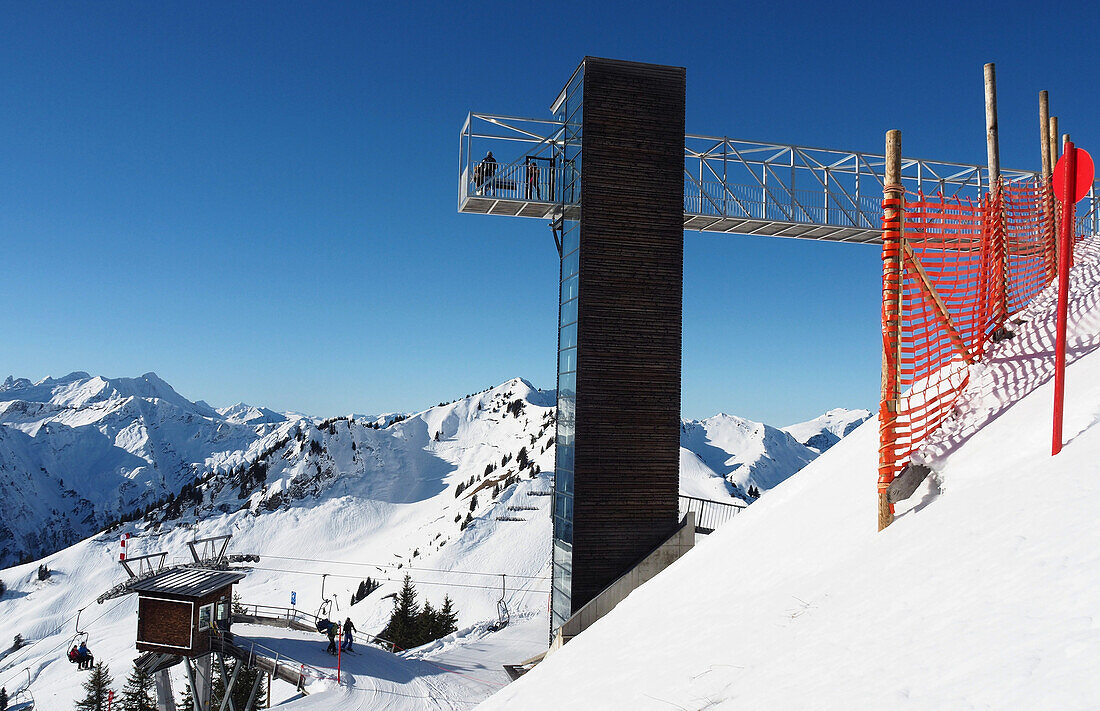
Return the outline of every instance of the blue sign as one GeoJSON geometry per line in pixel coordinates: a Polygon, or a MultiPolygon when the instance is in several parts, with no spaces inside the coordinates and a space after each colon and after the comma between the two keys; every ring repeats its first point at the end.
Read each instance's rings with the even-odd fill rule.
{"type": "Polygon", "coordinates": [[[293,607],[296,603],[296,592],[292,590],[291,595],[291,604],[293,607]]]}

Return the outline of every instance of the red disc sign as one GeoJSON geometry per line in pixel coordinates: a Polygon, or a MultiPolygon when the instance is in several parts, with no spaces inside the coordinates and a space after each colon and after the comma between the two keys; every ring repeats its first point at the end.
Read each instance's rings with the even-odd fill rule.
{"type": "MultiPolygon", "coordinates": [[[[1088,192],[1093,183],[1094,175],[1094,165],[1093,160],[1089,153],[1083,149],[1076,148],[1076,170],[1075,193],[1072,200],[1075,203],[1083,198],[1088,192]]],[[[1055,167],[1053,182],[1054,195],[1063,202],[1067,199],[1066,191],[1065,168],[1066,155],[1062,155],[1058,160],[1055,167]]]]}

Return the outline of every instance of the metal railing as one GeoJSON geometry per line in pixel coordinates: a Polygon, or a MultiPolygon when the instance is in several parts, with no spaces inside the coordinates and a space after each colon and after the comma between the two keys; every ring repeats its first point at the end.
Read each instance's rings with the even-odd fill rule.
{"type": "Polygon", "coordinates": [[[1085,199],[1081,202],[1076,215],[1076,235],[1081,236],[1100,235],[1100,203],[1097,199],[1096,183],[1094,183],[1085,199]]]}
{"type": "MultiPolygon", "coordinates": [[[[877,154],[688,134],[684,147],[685,215],[686,229],[756,230],[760,227],[740,225],[739,220],[823,227],[822,234],[837,234],[839,239],[875,243],[881,230],[885,157],[877,154]]],[[[579,175],[571,163],[566,170],[566,125],[560,121],[470,113],[462,127],[459,150],[459,211],[545,218],[547,210],[525,209],[517,203],[572,204],[579,195],[579,175]],[[534,189],[528,192],[527,166],[531,160],[539,165],[534,189]],[[487,177],[482,166],[488,151],[495,151],[494,177],[487,177]],[[485,199],[492,199],[494,207],[487,207],[485,199]]],[[[924,159],[902,158],[901,181],[908,192],[978,200],[989,186],[986,166],[924,159]]],[[[1095,187],[1079,207],[1078,232],[1100,234],[1100,210],[1095,187]]],[[[1027,182],[1038,177],[1035,171],[1001,169],[1002,178],[1009,183],[1027,182]]],[[[790,231],[791,236],[817,237],[807,231],[790,231]]],[[[765,229],[762,234],[787,234],[765,229]]]]}
{"type": "MultiPolygon", "coordinates": [[[[246,603],[234,603],[234,615],[249,617],[273,621],[284,621],[288,627],[293,623],[303,624],[320,633],[316,626],[318,622],[322,619],[316,615],[293,608],[246,603]]],[[[374,644],[389,651],[393,652],[399,649],[393,642],[366,632],[356,632],[352,634],[353,641],[360,641],[360,637],[370,644],[374,644]]],[[[243,619],[241,623],[248,624],[243,619]]]]}
{"type": "Polygon", "coordinates": [[[311,625],[316,629],[316,624],[320,619],[314,614],[294,608],[255,604],[233,603],[233,614],[276,620],[283,620],[288,623],[294,622],[311,625]]]}
{"type": "Polygon", "coordinates": [[[711,181],[699,181],[689,177],[685,180],[684,211],[686,215],[738,218],[877,229],[881,226],[881,196],[862,196],[857,199],[820,190],[787,189],[774,191],[763,185],[743,185],[711,181]]]}
{"type": "Polygon", "coordinates": [[[339,675],[330,673],[323,668],[307,664],[246,637],[240,637],[230,634],[220,634],[211,638],[212,650],[232,655],[244,662],[247,667],[256,667],[275,677],[293,684],[301,691],[306,691],[307,679],[334,679],[340,684],[339,675]],[[242,645],[238,641],[246,641],[248,645],[242,645]]]}
{"type": "Polygon", "coordinates": [[[557,185],[561,185],[562,169],[560,165],[541,161],[533,162],[522,160],[517,162],[504,164],[481,161],[474,164],[472,168],[463,170],[462,188],[460,192],[460,200],[473,196],[527,202],[540,202],[550,204],[557,202],[554,191],[557,185]]]}
{"type": "Polygon", "coordinates": [[[713,532],[719,526],[727,522],[747,506],[730,502],[722,502],[683,495],[679,495],[679,512],[681,516],[691,511],[695,514],[696,532],[706,534],[713,532]]]}

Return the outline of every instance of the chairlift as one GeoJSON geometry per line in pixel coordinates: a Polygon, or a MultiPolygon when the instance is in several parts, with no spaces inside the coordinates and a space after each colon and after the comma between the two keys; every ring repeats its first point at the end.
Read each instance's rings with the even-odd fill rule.
{"type": "MultiPolygon", "coordinates": [[[[89,633],[85,630],[80,630],[80,618],[84,608],[80,608],[78,612],[74,628],[74,634],[65,649],[65,653],[67,658],[72,649],[77,648],[82,645],[86,645],[89,639],[89,633]]],[[[79,661],[74,657],[69,657],[69,662],[76,663],[79,661]]]]}
{"type": "Polygon", "coordinates": [[[319,632],[327,632],[328,628],[334,624],[329,618],[334,606],[338,610],[338,604],[335,599],[335,595],[331,598],[326,598],[324,592],[325,584],[328,574],[323,574],[321,595],[322,601],[316,613],[316,625],[319,632]]]}
{"type": "Polygon", "coordinates": [[[505,599],[506,595],[506,576],[502,573],[502,594],[497,603],[498,620],[488,626],[488,630],[493,632],[498,631],[506,627],[510,621],[510,612],[507,603],[505,599]]]}
{"type": "Polygon", "coordinates": [[[24,670],[27,674],[27,681],[24,687],[16,691],[8,700],[8,704],[7,708],[12,711],[32,711],[35,707],[35,700],[30,688],[32,682],[31,671],[29,667],[24,670]]]}

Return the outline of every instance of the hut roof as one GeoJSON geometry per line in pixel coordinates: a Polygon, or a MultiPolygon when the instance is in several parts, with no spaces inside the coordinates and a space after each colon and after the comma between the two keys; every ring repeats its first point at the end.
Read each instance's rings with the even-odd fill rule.
{"type": "Polygon", "coordinates": [[[239,581],[245,577],[244,573],[235,571],[215,570],[196,568],[174,568],[158,574],[134,584],[131,589],[140,593],[160,593],[192,598],[200,598],[239,581]]]}

